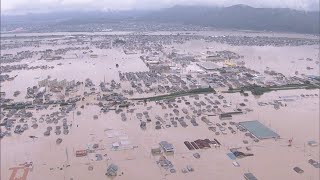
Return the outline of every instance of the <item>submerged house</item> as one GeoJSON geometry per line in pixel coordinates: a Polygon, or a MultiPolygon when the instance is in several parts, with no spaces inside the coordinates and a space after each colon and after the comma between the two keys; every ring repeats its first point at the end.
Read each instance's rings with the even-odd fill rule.
{"type": "Polygon", "coordinates": [[[223,113],[224,114],[220,114],[219,117],[220,120],[231,120],[232,119],[232,115],[231,114],[223,113]]]}
{"type": "Polygon", "coordinates": [[[257,180],[257,178],[251,173],[245,173],[244,176],[245,179],[248,180],[257,180]]]}
{"type": "Polygon", "coordinates": [[[117,176],[118,166],[114,164],[110,164],[107,169],[107,171],[106,175],[109,176],[117,176]]]}
{"type": "Polygon", "coordinates": [[[151,151],[152,155],[158,155],[162,153],[162,151],[160,147],[155,147],[151,148],[151,151]]]}
{"type": "Polygon", "coordinates": [[[174,152],[174,148],[172,144],[167,142],[168,141],[162,141],[158,144],[162,147],[160,148],[163,148],[165,152],[174,152]]]}
{"type": "Polygon", "coordinates": [[[193,142],[201,149],[204,149],[211,148],[210,143],[209,145],[210,140],[209,143],[207,140],[203,140],[199,139],[193,142]]]}

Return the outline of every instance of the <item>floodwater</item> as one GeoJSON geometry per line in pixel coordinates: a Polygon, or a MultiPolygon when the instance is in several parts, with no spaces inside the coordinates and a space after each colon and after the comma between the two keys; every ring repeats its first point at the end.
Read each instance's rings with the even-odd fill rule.
{"type": "MultiPolygon", "coordinates": [[[[124,123],[119,115],[112,111],[105,114],[100,112],[99,108],[91,103],[97,102],[93,97],[80,102],[78,106],[85,105],[85,109],[80,109],[81,115],[71,112],[67,117],[68,121],[72,126],[68,135],[56,135],[52,132],[50,137],[43,137],[47,124],[43,123],[35,130],[31,128],[21,135],[15,135],[1,139],[1,179],[8,180],[12,172],[9,168],[17,166],[22,163],[32,161],[34,166],[33,170],[29,172],[27,180],[69,180],[106,179],[106,169],[109,164],[114,163],[119,166],[118,176],[114,179],[132,180],[137,179],[200,179],[204,180],[215,179],[242,179],[245,172],[252,172],[260,180],[279,179],[288,179],[292,180],[309,179],[315,180],[319,179],[319,170],[311,166],[307,161],[312,158],[319,161],[319,146],[311,147],[306,144],[310,139],[320,142],[319,127],[319,90],[291,90],[289,91],[278,91],[267,93],[259,97],[250,96],[245,98],[239,94],[223,94],[226,100],[232,103],[233,108],[247,99],[246,106],[254,111],[238,116],[234,115],[232,121],[237,122],[251,120],[258,120],[279,134],[282,138],[278,140],[265,140],[255,143],[242,133],[222,135],[218,136],[208,130],[208,126],[197,117],[198,127],[194,127],[189,123],[187,128],[182,128],[179,123],[177,128],[172,127],[159,130],[154,130],[156,114],[164,118],[165,113],[171,113],[172,109],[163,109],[154,102],[149,102],[145,105],[136,105],[134,114],[126,113],[128,120],[124,123]],[[166,140],[174,145],[175,153],[166,157],[173,163],[177,172],[173,174],[159,167],[156,162],[160,156],[152,156],[150,150],[162,140],[166,140]],[[184,146],[183,141],[192,141],[206,138],[212,139],[217,138],[221,143],[222,147],[202,150],[190,151],[184,146]],[[248,140],[254,156],[237,160],[241,167],[234,167],[226,154],[230,148],[241,147],[244,152],[247,145],[243,144],[242,140],[248,140]],[[286,102],[286,106],[276,110],[271,106],[259,106],[257,102],[269,102],[278,99],[282,96],[294,96],[300,96],[294,101],[286,102]],[[141,113],[151,106],[149,111],[152,121],[147,126],[147,130],[140,130],[140,122],[135,115],[137,111],[141,113]],[[75,157],[75,151],[86,149],[96,143],[100,144],[97,152],[85,157],[75,157]],[[130,149],[116,151],[112,150],[112,144],[121,140],[126,140],[129,144],[130,149]],[[192,165],[195,171],[185,174],[180,171],[188,165],[192,165]],[[292,171],[295,166],[301,167],[305,172],[301,175],[292,171]],[[317,94],[317,97],[301,98],[300,94],[317,94]],[[94,154],[103,154],[103,161],[97,161],[94,154]],[[193,152],[200,152],[201,158],[196,160],[193,156],[193,152]],[[60,145],[56,145],[56,140],[59,136],[64,140],[60,145]],[[288,140],[293,138],[293,146],[288,147],[288,140]],[[97,120],[93,120],[93,115],[100,115],[97,120]],[[88,166],[93,166],[93,170],[89,171],[88,166]],[[38,136],[33,140],[28,136],[38,136]]],[[[88,77],[96,84],[102,81],[119,81],[118,71],[129,72],[148,71],[148,67],[139,59],[140,54],[126,55],[119,49],[105,50],[94,49],[94,53],[98,54],[98,58],[85,57],[77,59],[66,59],[52,62],[27,60],[29,66],[40,65],[53,65],[55,69],[45,70],[13,71],[10,75],[19,75],[14,81],[2,83],[2,91],[7,92],[7,96],[12,97],[13,90],[19,90],[23,93],[15,100],[24,100],[27,87],[37,85],[37,82],[51,76],[51,79],[84,81],[88,77]],[[119,69],[114,65],[119,63],[119,69]],[[58,63],[64,64],[59,67],[58,63]]],[[[200,54],[207,51],[206,47],[214,47],[214,50],[230,50],[245,56],[243,60],[248,67],[263,72],[267,67],[287,75],[292,75],[296,70],[307,75],[316,75],[319,69],[315,62],[319,59],[316,47],[312,46],[290,47],[239,47],[194,41],[179,45],[173,46],[181,52],[200,54]],[[312,58],[312,61],[299,60],[301,58],[312,58]],[[314,67],[314,70],[306,70],[306,66],[314,67]]],[[[57,107],[51,110],[33,111],[35,117],[59,110],[57,107]]],[[[209,116],[209,120],[214,123],[222,123],[217,116],[209,116]]],[[[178,104],[180,109],[187,106],[183,104],[178,104]]],[[[186,97],[192,104],[193,99],[186,97]]],[[[207,94],[217,99],[216,95],[207,94]]],[[[205,95],[200,95],[202,101],[205,95]]]]}
{"type": "Polygon", "coordinates": [[[132,31],[114,31],[112,32],[62,32],[44,33],[3,33],[2,32],[1,37],[30,37],[34,36],[38,37],[45,36],[64,36],[81,35],[126,35],[132,33],[132,31]]]}
{"type": "MultiPolygon", "coordinates": [[[[21,95],[22,99],[26,95],[27,87],[31,87],[35,85],[38,85],[38,81],[45,79],[49,76],[51,77],[51,80],[56,79],[61,80],[65,79],[69,81],[73,80],[78,81],[85,81],[85,79],[90,78],[94,84],[97,84],[104,81],[109,82],[112,80],[120,81],[119,80],[118,72],[129,72],[148,71],[148,69],[141,59],[139,58],[139,54],[126,55],[121,51],[116,49],[106,50],[95,49],[94,52],[100,55],[96,58],[91,58],[87,56],[83,56],[82,58],[74,59],[66,59],[58,61],[52,61],[50,62],[43,60],[34,61],[28,60],[20,62],[22,63],[26,62],[30,66],[46,65],[50,66],[54,66],[54,69],[41,70],[41,69],[32,70],[28,70],[15,71],[8,73],[10,76],[14,76],[18,75],[14,81],[8,81],[2,84],[2,91],[10,92],[12,89],[21,91],[21,95]],[[120,65],[117,69],[116,64],[120,65]],[[56,65],[60,63],[63,65],[56,65]]],[[[8,97],[13,98],[13,91],[11,95],[9,92],[8,97]]]]}
{"type": "MultiPolygon", "coordinates": [[[[278,71],[287,76],[295,76],[295,72],[298,71],[300,76],[301,74],[310,75],[318,75],[320,71],[318,62],[319,64],[319,46],[316,45],[312,46],[302,46],[292,47],[286,46],[282,47],[262,46],[233,46],[225,44],[215,43],[206,43],[202,41],[190,41],[180,45],[180,44],[173,47],[180,53],[186,54],[191,53],[199,55],[203,55],[208,51],[221,51],[228,50],[239,54],[240,55],[244,56],[244,59],[236,60],[233,62],[240,61],[244,61],[246,67],[253,69],[262,73],[268,66],[270,70],[278,71]],[[311,58],[313,61],[307,61],[306,58],[311,58]],[[307,67],[312,67],[313,69],[308,70],[307,67]]],[[[167,50],[172,50],[168,45],[167,50]]]]}
{"type": "MultiPolygon", "coordinates": [[[[212,132],[208,130],[206,125],[198,119],[199,126],[194,128],[191,124],[186,128],[181,127],[157,130],[150,123],[145,131],[140,130],[139,121],[134,114],[128,116],[128,122],[122,122],[120,117],[112,111],[106,114],[99,113],[99,109],[93,106],[86,106],[81,115],[73,118],[72,113],[69,118],[72,123],[69,135],[57,135],[53,134],[49,137],[43,137],[41,126],[36,130],[28,130],[21,136],[2,139],[2,177],[6,180],[9,175],[8,167],[12,167],[22,162],[30,161],[34,162],[34,168],[27,179],[39,180],[44,178],[49,179],[85,179],[89,178],[100,179],[105,178],[106,166],[112,162],[116,163],[124,174],[116,179],[137,179],[142,178],[161,179],[165,177],[169,179],[210,179],[214,176],[220,179],[236,179],[242,176],[243,172],[251,171],[261,179],[289,178],[298,180],[302,177],[294,173],[292,168],[297,165],[305,170],[304,178],[319,179],[318,170],[310,166],[306,161],[311,158],[316,159],[319,155],[319,147],[312,148],[306,145],[307,141],[312,140],[319,141],[319,102],[316,98],[306,98],[287,103],[287,107],[275,111],[272,106],[264,107],[257,107],[257,101],[269,101],[283,96],[305,94],[320,94],[316,90],[310,91],[301,90],[297,91],[283,91],[268,93],[257,99],[252,96],[248,97],[248,106],[255,110],[244,115],[234,116],[233,121],[258,120],[278,133],[281,137],[279,141],[265,140],[253,145],[252,152],[256,155],[252,158],[242,159],[238,161],[241,165],[240,169],[233,167],[232,162],[226,155],[230,147],[244,147],[242,140],[247,138],[243,135],[234,135],[230,134],[217,136],[212,132]],[[189,164],[195,168],[195,172],[187,174],[178,173],[166,176],[168,172],[159,169],[156,164],[157,156],[150,155],[150,148],[164,139],[174,144],[176,151],[174,155],[168,157],[173,163],[176,169],[179,170],[189,164]],[[201,155],[201,159],[194,159],[191,152],[182,143],[187,140],[192,141],[199,138],[216,138],[222,143],[222,147],[218,149],[198,150],[201,155]],[[85,149],[89,144],[98,143],[102,149],[95,153],[106,155],[103,161],[90,160],[90,157],[78,158],[74,155],[76,150],[85,149]],[[131,150],[111,151],[111,145],[118,140],[126,136],[129,142],[138,148],[131,150]],[[108,132],[115,131],[120,136],[108,137],[108,132]],[[60,145],[56,145],[55,141],[59,136],[64,140],[60,145]],[[293,147],[287,147],[288,141],[293,137],[293,147]],[[93,120],[92,114],[99,114],[99,120],[93,120]],[[34,135],[40,137],[33,140],[27,136],[34,135]],[[94,167],[94,171],[88,171],[89,164],[94,167]],[[68,163],[70,167],[64,168],[68,163]],[[222,173],[226,171],[230,172],[228,174],[222,173]],[[63,166],[63,170],[58,169],[63,166]]],[[[165,111],[153,103],[148,103],[147,106],[154,106],[149,112],[153,120],[156,115],[164,116],[165,111]]],[[[232,94],[224,96],[234,104],[242,101],[243,97],[237,94],[232,94]]],[[[217,116],[208,119],[215,123],[221,123],[217,116]]],[[[146,106],[138,106],[136,112],[143,112],[146,106]]]]}
{"type": "MultiPolygon", "coordinates": [[[[244,36],[258,36],[279,37],[301,38],[319,39],[318,38],[318,37],[314,35],[308,34],[286,33],[263,32],[255,31],[242,31],[234,30],[236,31],[222,30],[217,30],[213,31],[170,31],[148,32],[139,32],[139,34],[154,35],[175,35],[179,34],[184,35],[194,35],[215,36],[239,36],[237,35],[244,36]]],[[[25,37],[34,36],[38,37],[45,36],[62,36],[83,35],[124,35],[135,34],[135,32],[131,31],[112,31],[110,32],[65,32],[43,33],[3,33],[2,32],[1,37],[25,37]]]]}

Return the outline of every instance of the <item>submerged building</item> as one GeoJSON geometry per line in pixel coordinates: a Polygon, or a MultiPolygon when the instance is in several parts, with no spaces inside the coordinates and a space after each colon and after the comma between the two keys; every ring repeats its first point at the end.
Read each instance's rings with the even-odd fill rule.
{"type": "Polygon", "coordinates": [[[246,129],[257,138],[261,140],[262,139],[267,139],[276,138],[276,139],[280,138],[280,135],[279,135],[269,128],[267,127],[257,120],[252,120],[254,121],[248,121],[240,122],[239,125],[246,129]]]}

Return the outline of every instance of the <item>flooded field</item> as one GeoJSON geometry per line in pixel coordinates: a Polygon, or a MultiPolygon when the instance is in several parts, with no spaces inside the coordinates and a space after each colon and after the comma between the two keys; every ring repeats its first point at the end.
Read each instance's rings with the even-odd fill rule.
{"type": "Polygon", "coordinates": [[[205,50],[209,50],[222,51],[226,49],[235,52],[239,53],[245,57],[244,61],[247,67],[254,69],[262,73],[268,68],[282,73],[286,75],[294,76],[297,70],[299,74],[312,75],[318,75],[319,71],[319,46],[317,45],[312,46],[284,47],[262,46],[263,47],[255,46],[233,46],[224,44],[214,43],[205,43],[202,41],[192,41],[186,43],[182,45],[178,45],[174,48],[184,53],[191,53],[198,54],[205,53],[205,50]],[[313,59],[313,61],[306,61],[305,58],[307,57],[313,59]],[[315,67],[312,69],[307,69],[307,67],[315,67]]]}

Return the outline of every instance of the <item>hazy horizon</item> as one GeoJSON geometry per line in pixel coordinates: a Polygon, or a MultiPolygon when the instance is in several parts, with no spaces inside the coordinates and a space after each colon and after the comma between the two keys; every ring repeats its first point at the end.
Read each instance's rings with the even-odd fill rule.
{"type": "Polygon", "coordinates": [[[65,11],[103,11],[126,10],[153,10],[172,7],[178,5],[187,5],[208,6],[225,7],[240,4],[246,5],[257,8],[287,8],[306,11],[319,11],[319,0],[283,0],[279,1],[275,0],[263,0],[259,1],[249,0],[237,0],[233,1],[225,0],[218,0],[213,2],[210,0],[166,0],[159,2],[155,0],[121,0],[116,2],[111,0],[1,0],[1,14],[4,15],[27,14],[28,13],[43,13],[65,11]]]}

